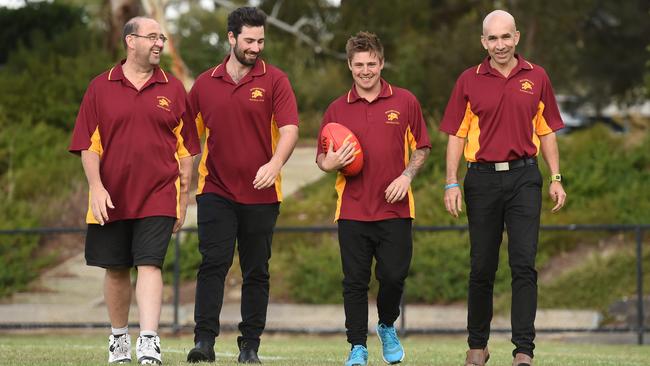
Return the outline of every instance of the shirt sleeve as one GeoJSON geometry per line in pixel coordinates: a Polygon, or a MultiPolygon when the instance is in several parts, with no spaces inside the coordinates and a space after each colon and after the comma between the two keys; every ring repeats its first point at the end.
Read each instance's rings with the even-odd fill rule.
{"type": "Polygon", "coordinates": [[[468,102],[464,88],[463,75],[461,75],[457,81],[452,92],[444,113],[439,129],[444,132],[451,135],[455,135],[459,137],[466,137],[466,131],[461,131],[461,126],[466,117],[466,113],[468,109],[468,102]]]}
{"type": "Polygon", "coordinates": [[[95,99],[95,85],[91,83],[85,93],[76,119],[71,141],[68,150],[73,153],[78,154],[82,151],[87,150],[93,151],[101,155],[102,153],[101,139],[99,131],[99,122],[97,117],[97,113],[95,99]]]}
{"type": "Polygon", "coordinates": [[[535,118],[535,133],[540,136],[556,131],[564,127],[554,94],[552,86],[547,74],[544,72],[540,101],[538,108],[538,112],[535,118]]]}
{"type": "Polygon", "coordinates": [[[431,148],[431,144],[426,125],[421,108],[420,104],[416,98],[412,96],[409,109],[410,113],[409,120],[409,127],[412,135],[413,141],[409,141],[410,145],[411,151],[423,148],[431,148]]]}
{"type": "Polygon", "coordinates": [[[179,158],[187,157],[196,155],[200,153],[200,145],[198,137],[197,128],[196,124],[189,113],[190,110],[188,96],[181,84],[179,87],[178,98],[183,102],[183,110],[180,116],[178,125],[174,131],[177,138],[177,151],[179,158]]]}
{"type": "Polygon", "coordinates": [[[299,119],[296,99],[288,78],[284,75],[276,80],[273,89],[273,114],[278,127],[281,127],[287,125],[299,125],[299,119]]]}

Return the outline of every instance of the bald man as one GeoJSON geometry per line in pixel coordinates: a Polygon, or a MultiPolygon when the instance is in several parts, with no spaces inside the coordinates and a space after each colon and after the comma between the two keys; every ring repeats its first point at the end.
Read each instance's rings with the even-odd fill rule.
{"type": "Polygon", "coordinates": [[[163,285],[161,270],[171,235],[182,226],[188,201],[193,156],[200,152],[197,130],[193,120],[185,118],[186,92],[181,82],[165,72],[158,66],[166,38],[156,20],[138,16],[125,23],[122,38],[127,58],[92,80],[84,96],[77,118],[69,151],[80,155],[89,186],[89,207],[86,217],[88,226],[85,248],[85,257],[88,265],[105,268],[104,297],[112,329],[109,339],[108,363],[125,363],[131,361],[131,342],[128,330],[128,318],[131,301],[131,268],[137,267],[137,282],[135,289],[140,325],[140,333],[136,345],[137,362],[141,364],[162,364],[160,340],[157,334],[161,309],[163,285]]]}
{"type": "Polygon", "coordinates": [[[514,51],[520,38],[513,16],[502,10],[496,10],[484,17],[481,43],[489,55],[480,64],[470,67],[460,75],[453,90],[440,126],[440,130],[448,134],[446,180],[444,199],[446,209],[455,218],[462,210],[462,194],[457,174],[460,158],[463,153],[468,167],[463,183],[470,235],[470,272],[468,302],[468,346],[466,366],[482,366],[489,359],[488,342],[493,311],[493,288],[504,227],[507,229],[509,262],[512,274],[512,304],[511,317],[514,366],[532,365],[535,333],[534,323],[537,304],[537,274],[535,265],[540,219],[543,179],[538,168],[537,154],[541,151],[552,175],[547,178],[550,195],[555,204],[551,212],[557,212],[565,203],[566,195],[561,182],[558,150],[555,132],[564,126],[558,110],[550,80],[543,68],[528,61],[514,51]]]}

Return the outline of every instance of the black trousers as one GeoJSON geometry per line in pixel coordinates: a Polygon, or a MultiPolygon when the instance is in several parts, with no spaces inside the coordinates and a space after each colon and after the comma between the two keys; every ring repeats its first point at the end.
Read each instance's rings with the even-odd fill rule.
{"type": "Polygon", "coordinates": [[[470,253],[471,266],[468,299],[468,344],[470,348],[484,348],[488,342],[493,311],[493,290],[504,226],[507,230],[509,263],[512,274],[512,304],[511,311],[512,341],[515,346],[513,355],[519,352],[533,356],[535,332],[534,324],[537,306],[537,274],[535,266],[540,220],[542,178],[537,165],[527,165],[522,168],[500,172],[491,172],[469,169],[465,178],[464,185],[471,246],[470,253]]]}
{"type": "Polygon", "coordinates": [[[237,339],[240,346],[246,341],[246,347],[258,349],[261,335],[265,326],[269,294],[269,263],[273,231],[279,211],[279,203],[269,204],[240,204],[211,193],[197,195],[198,218],[199,250],[202,256],[202,261],[198,271],[194,315],[196,321],[194,342],[201,341],[212,343],[219,334],[219,318],[223,302],[225,277],[232,263],[236,241],[239,254],[240,265],[243,277],[241,304],[242,322],[238,325],[242,336],[237,339]]]}
{"type": "Polygon", "coordinates": [[[366,345],[368,330],[368,293],[373,257],[376,261],[375,276],[379,283],[379,290],[377,298],[377,308],[380,322],[391,327],[400,314],[400,304],[405,282],[409,269],[412,256],[412,219],[391,219],[379,221],[367,222],[348,220],[338,220],[338,231],[343,273],[343,290],[344,306],[346,319],[345,323],[348,342],[352,345],[366,345]]]}

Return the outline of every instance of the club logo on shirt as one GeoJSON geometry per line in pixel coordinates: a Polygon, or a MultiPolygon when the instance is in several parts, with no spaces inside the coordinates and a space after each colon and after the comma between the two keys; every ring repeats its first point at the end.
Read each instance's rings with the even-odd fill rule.
{"type": "Polygon", "coordinates": [[[386,119],[385,123],[388,124],[398,125],[400,124],[399,120],[400,112],[396,110],[389,110],[385,112],[386,119]]]}
{"type": "Polygon", "coordinates": [[[157,107],[158,107],[167,111],[170,111],[171,101],[171,100],[164,96],[157,96],[158,102],[157,107]]]}
{"type": "Polygon", "coordinates": [[[521,79],[520,81],[519,79],[520,85],[520,91],[523,92],[530,94],[533,94],[533,91],[534,83],[528,79],[521,79]]]}
{"type": "Polygon", "coordinates": [[[264,100],[264,95],[265,91],[263,88],[255,87],[250,89],[251,94],[249,100],[252,101],[259,102],[263,102],[264,100]]]}

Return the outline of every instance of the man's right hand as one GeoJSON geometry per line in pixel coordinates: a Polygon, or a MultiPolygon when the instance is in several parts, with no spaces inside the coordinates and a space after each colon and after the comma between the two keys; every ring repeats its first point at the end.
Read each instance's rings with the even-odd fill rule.
{"type": "Polygon", "coordinates": [[[462,195],[460,187],[454,187],[445,190],[444,195],[444,201],[446,209],[453,217],[458,218],[461,211],[462,213],[462,195]]]}
{"type": "Polygon", "coordinates": [[[328,150],[321,162],[320,166],[322,170],[329,172],[334,170],[338,170],[348,165],[354,161],[355,157],[355,144],[351,143],[347,141],[336,151],[333,150],[333,143],[330,139],[330,142],[328,150]]]}
{"type": "Polygon", "coordinates": [[[114,209],[115,208],[112,202],[109,194],[107,190],[102,186],[97,186],[95,187],[90,187],[90,198],[91,210],[96,220],[103,226],[105,222],[109,220],[108,211],[107,213],[108,208],[114,209]]]}

